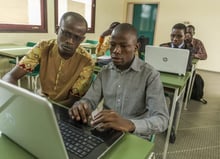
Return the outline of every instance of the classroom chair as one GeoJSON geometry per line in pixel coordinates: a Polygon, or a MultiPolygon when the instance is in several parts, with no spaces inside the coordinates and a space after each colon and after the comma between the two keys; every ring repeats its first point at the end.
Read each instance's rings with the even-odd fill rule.
{"type": "Polygon", "coordinates": [[[33,71],[26,74],[28,81],[28,88],[33,90],[35,94],[37,91],[37,85],[39,74],[40,68],[40,64],[38,64],[33,71]]]}
{"type": "MultiPolygon", "coordinates": [[[[26,75],[28,82],[28,87],[29,89],[33,89],[35,93],[37,89],[37,78],[38,80],[40,66],[35,66],[37,67],[33,70],[34,71],[26,74],[26,75]]],[[[29,41],[29,42],[26,43],[26,46],[28,47],[32,47],[37,44],[34,42],[29,41]]],[[[11,59],[10,61],[9,59],[9,63],[13,65],[17,64],[16,63],[16,60],[15,59],[11,59]]]]}
{"type": "Polygon", "coordinates": [[[90,40],[88,39],[84,42],[87,43],[94,44],[98,44],[98,41],[96,40],[90,40]]]}
{"type": "MultiPolygon", "coordinates": [[[[156,159],[156,157],[155,152],[151,152],[151,153],[148,158],[149,159],[156,159]]],[[[156,135],[155,134],[151,135],[151,136],[149,140],[150,142],[154,143],[155,141],[155,139],[156,135]]]]}

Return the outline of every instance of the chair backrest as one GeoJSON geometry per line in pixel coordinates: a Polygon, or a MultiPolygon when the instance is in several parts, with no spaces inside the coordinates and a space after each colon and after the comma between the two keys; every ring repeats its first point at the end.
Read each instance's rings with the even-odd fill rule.
{"type": "Polygon", "coordinates": [[[40,64],[38,64],[34,69],[33,71],[28,73],[27,75],[32,76],[37,76],[39,74],[40,68],[40,64]]]}
{"type": "Polygon", "coordinates": [[[84,42],[92,44],[97,44],[99,42],[96,40],[87,40],[84,42]]]}
{"type": "Polygon", "coordinates": [[[155,136],[157,135],[153,134],[153,136],[152,134],[149,140],[150,142],[154,143],[155,141],[155,136]]]}
{"type": "Polygon", "coordinates": [[[37,44],[34,42],[28,42],[27,41],[26,46],[31,47],[32,47],[37,44]]]}

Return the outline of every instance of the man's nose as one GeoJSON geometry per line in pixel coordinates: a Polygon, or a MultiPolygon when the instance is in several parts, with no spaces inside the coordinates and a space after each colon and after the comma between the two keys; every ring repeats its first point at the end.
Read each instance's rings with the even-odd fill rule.
{"type": "Polygon", "coordinates": [[[120,45],[116,45],[113,51],[113,52],[118,54],[121,53],[121,49],[120,45]]]}
{"type": "Polygon", "coordinates": [[[73,44],[77,41],[73,40],[75,39],[71,37],[67,39],[67,42],[71,44],[73,44]]]}

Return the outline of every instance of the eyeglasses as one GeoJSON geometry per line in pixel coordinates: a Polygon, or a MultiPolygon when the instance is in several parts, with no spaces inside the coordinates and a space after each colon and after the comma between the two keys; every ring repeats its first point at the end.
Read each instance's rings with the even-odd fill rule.
{"type": "Polygon", "coordinates": [[[61,33],[62,35],[69,39],[73,39],[75,41],[80,41],[84,39],[84,36],[79,36],[71,33],[65,30],[60,27],[61,33]]]}

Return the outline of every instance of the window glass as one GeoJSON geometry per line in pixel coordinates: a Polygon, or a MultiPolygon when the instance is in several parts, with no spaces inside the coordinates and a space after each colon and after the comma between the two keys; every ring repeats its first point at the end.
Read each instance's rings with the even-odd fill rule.
{"type": "Polygon", "coordinates": [[[55,20],[56,26],[59,25],[59,21],[61,17],[64,13],[68,11],[72,11],[76,12],[80,14],[87,20],[88,26],[88,32],[94,32],[95,18],[95,0],[55,0],[55,15],[56,19],[55,20]]]}
{"type": "Polygon", "coordinates": [[[46,10],[46,0],[0,0],[0,5],[1,3],[0,10],[0,32],[47,32],[46,10]]]}

